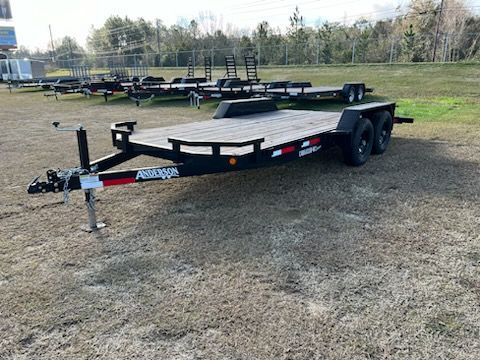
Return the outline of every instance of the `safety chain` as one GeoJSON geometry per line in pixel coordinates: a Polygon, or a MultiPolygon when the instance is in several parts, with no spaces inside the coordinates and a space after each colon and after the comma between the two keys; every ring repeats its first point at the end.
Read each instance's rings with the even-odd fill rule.
{"type": "Polygon", "coordinates": [[[80,167],[75,167],[77,168],[71,168],[60,170],[60,168],[57,172],[57,177],[64,181],[63,194],[64,203],[67,204],[69,203],[69,196],[70,190],[68,187],[69,181],[71,177],[75,175],[79,175],[88,174],[87,170],[80,167]]]}

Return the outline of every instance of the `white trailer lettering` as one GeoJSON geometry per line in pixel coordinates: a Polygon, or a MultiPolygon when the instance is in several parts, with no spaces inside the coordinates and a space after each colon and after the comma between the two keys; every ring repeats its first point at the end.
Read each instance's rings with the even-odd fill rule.
{"type": "Polygon", "coordinates": [[[140,170],[138,171],[136,176],[136,180],[159,179],[163,179],[163,180],[172,178],[173,177],[179,177],[179,172],[177,168],[175,167],[169,167],[167,168],[159,168],[140,170]]]}
{"type": "Polygon", "coordinates": [[[311,146],[313,147],[306,148],[300,151],[299,153],[299,157],[303,157],[304,156],[309,155],[320,150],[321,146],[311,146]]]}

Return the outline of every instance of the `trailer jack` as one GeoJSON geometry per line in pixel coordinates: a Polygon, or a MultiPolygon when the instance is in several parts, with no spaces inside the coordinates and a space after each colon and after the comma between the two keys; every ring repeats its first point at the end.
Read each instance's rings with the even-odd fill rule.
{"type": "MultiPolygon", "coordinates": [[[[90,173],[90,163],[86,131],[81,124],[71,127],[60,127],[60,122],[53,122],[52,124],[57,131],[76,131],[80,160],[80,167],[63,170],[48,170],[46,174],[47,176],[47,181],[39,182],[40,176],[33,179],[29,184],[27,190],[29,194],[52,192],[58,192],[63,191],[64,195],[64,202],[68,203],[70,189],[81,188],[79,177],[90,173]]],[[[90,232],[104,228],[107,224],[97,221],[95,205],[95,189],[84,189],[85,197],[85,202],[88,214],[88,225],[82,226],[82,230],[90,232]]]]}
{"type": "Polygon", "coordinates": [[[97,219],[95,205],[95,189],[89,189],[85,191],[85,203],[87,208],[88,216],[88,224],[81,227],[82,230],[89,232],[95,231],[106,227],[106,224],[102,222],[98,222],[97,219]]]}

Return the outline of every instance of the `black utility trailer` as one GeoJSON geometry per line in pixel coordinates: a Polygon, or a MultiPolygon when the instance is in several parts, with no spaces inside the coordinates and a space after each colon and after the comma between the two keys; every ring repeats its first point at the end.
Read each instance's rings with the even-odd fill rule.
{"type": "Polygon", "coordinates": [[[119,152],[94,161],[89,160],[86,132],[81,126],[74,128],[58,128],[58,123],[53,124],[60,130],[76,130],[80,156],[80,167],[63,170],[48,170],[46,181],[33,180],[28,187],[28,193],[64,192],[65,197],[72,190],[84,190],[89,214],[89,225],[92,230],[99,227],[96,220],[93,191],[97,188],[132,183],[249,169],[278,164],[311,155],[336,144],[342,148],[346,163],[356,166],[364,164],[371,153],[380,154],[385,151],[389,142],[393,123],[413,122],[413,119],[394,117],[395,104],[375,102],[348,107],[341,112],[332,112],[297,110],[277,110],[275,103],[270,98],[224,101],[220,103],[212,120],[150,129],[135,129],[136,122],[115,123],[111,125],[112,144],[119,152]],[[126,170],[108,170],[140,155],[147,155],[172,161],[173,165],[126,170]]]}
{"type": "Polygon", "coordinates": [[[165,96],[187,96],[198,88],[199,84],[209,84],[213,85],[213,83],[207,83],[205,77],[184,77],[182,78],[173,78],[168,82],[160,82],[154,83],[152,82],[135,84],[127,88],[126,92],[129,98],[139,106],[141,102],[149,101],[156,97],[165,96]]]}
{"type": "Polygon", "coordinates": [[[262,95],[280,99],[307,99],[309,100],[330,97],[343,99],[348,105],[356,101],[362,101],[367,93],[373,92],[373,88],[367,88],[364,82],[348,82],[343,84],[343,86],[314,86],[309,82],[278,82],[273,83],[264,90],[262,95]]]}
{"type": "Polygon", "coordinates": [[[242,99],[257,96],[269,97],[275,100],[310,100],[328,98],[339,98],[348,104],[362,101],[367,93],[373,92],[373,88],[367,88],[364,82],[350,82],[346,83],[342,86],[314,86],[309,82],[277,81],[261,83],[257,83],[244,80],[232,79],[228,79],[222,83],[215,84],[215,86],[199,84],[197,88],[190,95],[191,98],[190,105],[200,108],[200,100],[212,98],[237,99],[242,99]]]}
{"type": "Polygon", "coordinates": [[[156,97],[163,96],[187,96],[198,88],[199,84],[214,85],[211,81],[211,76],[212,70],[210,57],[204,57],[204,68],[205,76],[201,77],[195,76],[195,65],[191,56],[188,60],[186,77],[174,77],[168,82],[163,79],[159,81],[144,80],[129,87],[125,91],[130,99],[135,102],[138,107],[141,102],[149,101],[156,97]]]}
{"type": "Polygon", "coordinates": [[[58,77],[45,77],[27,80],[12,80],[8,81],[8,87],[11,91],[13,87],[14,88],[27,88],[29,89],[40,88],[43,90],[47,90],[51,89],[52,85],[57,84],[63,84],[73,82],[78,82],[77,78],[69,76],[60,76],[58,77]]]}

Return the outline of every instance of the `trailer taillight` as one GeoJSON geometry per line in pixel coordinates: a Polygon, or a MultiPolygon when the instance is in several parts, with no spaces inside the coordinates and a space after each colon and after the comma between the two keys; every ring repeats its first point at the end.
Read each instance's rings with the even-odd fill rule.
{"type": "Polygon", "coordinates": [[[231,166],[235,166],[237,163],[237,159],[233,157],[229,158],[229,163],[231,166]]]}

